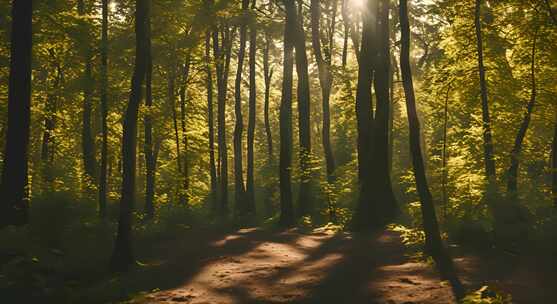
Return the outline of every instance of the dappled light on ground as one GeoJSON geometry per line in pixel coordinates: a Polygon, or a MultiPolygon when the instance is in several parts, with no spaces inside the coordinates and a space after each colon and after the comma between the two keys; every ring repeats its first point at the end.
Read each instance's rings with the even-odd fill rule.
{"type": "Polygon", "coordinates": [[[344,233],[337,234],[320,232],[302,234],[295,230],[279,232],[270,232],[252,229],[237,231],[210,244],[211,257],[196,261],[185,261],[184,264],[197,264],[199,271],[181,284],[175,287],[150,293],[133,301],[137,303],[310,303],[449,303],[453,302],[450,286],[440,281],[430,265],[413,261],[404,255],[405,249],[396,233],[388,232],[374,236],[354,236],[344,233]]]}

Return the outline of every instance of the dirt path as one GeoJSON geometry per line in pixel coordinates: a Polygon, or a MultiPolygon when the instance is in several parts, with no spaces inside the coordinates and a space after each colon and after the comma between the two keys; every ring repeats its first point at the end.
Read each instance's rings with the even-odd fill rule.
{"type": "Polygon", "coordinates": [[[188,273],[182,282],[171,288],[166,288],[137,299],[132,303],[190,303],[194,304],[235,303],[241,304],[252,303],[397,303],[454,303],[450,286],[440,280],[430,265],[414,261],[405,256],[406,251],[397,233],[384,231],[380,236],[354,237],[349,234],[335,234],[323,232],[304,234],[295,231],[273,232],[255,229],[242,229],[220,239],[216,239],[205,246],[195,245],[180,263],[171,267],[188,267],[183,272],[188,273]]]}

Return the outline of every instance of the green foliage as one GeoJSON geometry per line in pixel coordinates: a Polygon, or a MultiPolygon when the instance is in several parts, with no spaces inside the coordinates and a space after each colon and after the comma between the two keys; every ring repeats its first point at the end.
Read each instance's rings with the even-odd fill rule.
{"type": "Polygon", "coordinates": [[[482,286],[481,288],[465,297],[462,302],[464,304],[508,304],[512,303],[512,296],[508,295],[498,292],[491,288],[487,286],[482,286]]]}

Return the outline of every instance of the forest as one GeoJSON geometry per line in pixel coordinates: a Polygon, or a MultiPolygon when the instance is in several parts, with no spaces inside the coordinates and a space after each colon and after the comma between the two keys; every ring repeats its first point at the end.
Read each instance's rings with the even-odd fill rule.
{"type": "Polygon", "coordinates": [[[186,303],[245,304],[254,303],[489,304],[557,302],[557,20],[557,0],[1,0],[0,9],[0,301],[4,303],[186,303]]]}

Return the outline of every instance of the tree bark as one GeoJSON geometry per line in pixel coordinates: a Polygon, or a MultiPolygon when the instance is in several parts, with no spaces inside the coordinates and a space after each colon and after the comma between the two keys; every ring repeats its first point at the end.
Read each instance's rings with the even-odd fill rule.
{"type": "Polygon", "coordinates": [[[216,202],[217,188],[217,176],[215,163],[214,142],[214,124],[213,101],[213,82],[212,71],[210,63],[210,39],[211,37],[209,32],[207,32],[205,42],[205,59],[207,78],[207,99],[208,121],[209,150],[210,189],[209,202],[212,214],[216,214],[217,210],[216,202]]]}
{"type": "Polygon", "coordinates": [[[303,27],[302,4],[299,4],[299,14],[294,13],[293,17],[297,26],[294,38],[297,77],[298,81],[297,86],[299,143],[300,147],[299,155],[300,161],[300,182],[298,202],[299,202],[299,215],[308,215],[313,209],[313,201],[311,193],[312,184],[311,159],[311,134],[310,117],[311,113],[310,104],[310,92],[309,81],[308,62],[305,41],[305,34],[303,27]]]}
{"type": "MultiPolygon", "coordinates": [[[[86,182],[94,182],[96,179],[96,166],[95,151],[94,138],[91,125],[92,113],[92,87],[93,83],[92,74],[92,56],[91,49],[88,45],[90,34],[89,25],[85,21],[81,21],[80,25],[85,34],[85,41],[81,41],[87,44],[81,46],[83,48],[83,55],[85,62],[85,68],[83,78],[83,99],[82,128],[82,147],[84,167],[85,176],[90,180],[86,182]]],[[[86,13],[84,0],[78,0],[78,14],[83,17],[86,13]]]]}
{"type": "Polygon", "coordinates": [[[102,139],[101,150],[101,161],[99,181],[99,216],[104,219],[106,216],[107,192],[108,181],[107,174],[108,146],[108,126],[107,122],[108,110],[108,0],[102,0],[102,18],[101,41],[101,46],[100,50],[101,54],[101,82],[100,95],[102,139]]]}
{"type": "Polygon", "coordinates": [[[460,281],[456,276],[451,258],[445,249],[440,236],[439,228],[432,196],[429,187],[426,175],[422,153],[420,135],[420,124],[417,111],[410,62],[410,28],[408,14],[407,0],[400,0],[399,8],[400,12],[401,38],[401,45],[400,64],[404,90],[406,99],[406,104],[409,127],[409,132],[410,150],[418,194],[420,199],[422,216],[422,222],[426,237],[426,250],[434,259],[438,265],[439,269],[443,276],[451,282],[453,290],[457,299],[463,298],[464,290],[460,281]]]}
{"type": "Polygon", "coordinates": [[[120,207],[117,235],[113,252],[110,262],[110,268],[114,271],[126,271],[134,264],[134,257],[132,247],[132,220],[133,204],[135,199],[136,161],[137,135],[137,123],[139,106],[142,98],[142,86],[145,79],[147,67],[148,43],[147,25],[149,21],[149,0],[136,0],[135,5],[136,9],[135,16],[136,52],[130,95],[128,105],[125,113],[123,125],[122,153],[123,173],[120,207]]]}
{"type": "Polygon", "coordinates": [[[235,188],[235,211],[236,215],[244,215],[247,213],[247,209],[245,197],[245,191],[243,176],[243,151],[242,136],[243,130],[242,99],[241,92],[243,68],[246,47],[247,25],[247,20],[249,0],[242,0],[242,18],[240,26],[240,44],[238,52],[238,63],[236,72],[235,87],[235,106],[234,110],[235,114],[234,145],[234,166],[235,188]]]}
{"type": "MultiPolygon", "coordinates": [[[[249,53],[249,110],[248,123],[247,146],[247,166],[246,189],[246,211],[250,214],[255,214],[255,196],[254,173],[254,145],[256,121],[256,100],[257,96],[256,87],[256,72],[257,34],[256,30],[257,26],[252,16],[249,27],[250,32],[249,37],[250,42],[249,53]]],[[[252,13],[255,13],[256,7],[256,0],[253,0],[251,6],[252,13]]]]}
{"type": "Polygon", "coordinates": [[[191,55],[189,52],[186,56],[183,73],[183,80],[182,85],[180,89],[180,104],[181,116],[180,118],[182,135],[183,153],[183,167],[182,171],[183,177],[183,188],[181,192],[183,197],[184,203],[186,206],[189,202],[189,186],[190,182],[189,177],[188,149],[188,141],[186,125],[186,105],[187,83],[189,76],[191,59],[191,55]]]}
{"type": "Polygon", "coordinates": [[[230,61],[231,47],[230,34],[229,29],[225,27],[222,34],[222,43],[219,43],[219,31],[213,32],[213,45],[216,64],[217,81],[218,113],[217,117],[218,129],[219,168],[220,169],[219,192],[219,214],[224,217],[228,212],[228,155],[226,141],[226,125],[225,118],[228,81],[228,73],[230,61]]]}
{"type": "Polygon", "coordinates": [[[292,156],[292,87],[293,83],[294,47],[294,43],[293,38],[297,31],[296,10],[294,0],[283,0],[286,13],[284,35],[283,79],[282,86],[282,93],[280,107],[280,151],[279,170],[280,192],[281,211],[280,218],[280,224],[284,226],[292,226],[294,223],[294,214],[292,198],[291,172],[292,156]]]}
{"type": "Polygon", "coordinates": [[[376,50],[375,38],[376,32],[375,16],[377,11],[376,1],[369,1],[362,13],[363,17],[362,42],[359,64],[357,89],[356,94],[356,111],[357,129],[358,135],[357,139],[358,165],[359,201],[354,215],[353,224],[355,230],[364,230],[370,225],[369,218],[372,214],[371,198],[372,194],[371,188],[372,184],[371,175],[372,132],[373,122],[373,112],[371,90],[373,78],[373,72],[375,64],[376,50]]]}
{"type": "Polygon", "coordinates": [[[517,133],[512,151],[510,156],[511,160],[507,175],[508,178],[507,183],[507,191],[510,197],[516,198],[517,184],[519,164],[523,141],[526,135],[530,122],[532,112],[536,102],[537,87],[536,86],[535,61],[537,36],[537,30],[536,28],[533,38],[531,53],[530,75],[531,77],[531,94],[523,120],[517,133]]]}
{"type": "Polygon", "coordinates": [[[481,23],[481,10],[482,0],[476,0],[475,5],[475,26],[477,45],[477,53],[479,77],[481,96],[482,111],[483,131],[483,138],[485,169],[486,177],[490,185],[494,182],[496,172],[495,169],[495,162],[493,156],[493,146],[491,128],[491,121],[489,111],[488,96],[483,54],[481,23]]]}
{"type": "Polygon", "coordinates": [[[30,131],[31,83],[32,21],[32,0],[12,0],[12,15],[10,58],[10,67],[8,89],[8,123],[1,184],[0,185],[0,195],[2,199],[0,203],[0,228],[9,225],[25,225],[28,221],[28,193],[27,189],[28,181],[28,151],[30,131]]]}

